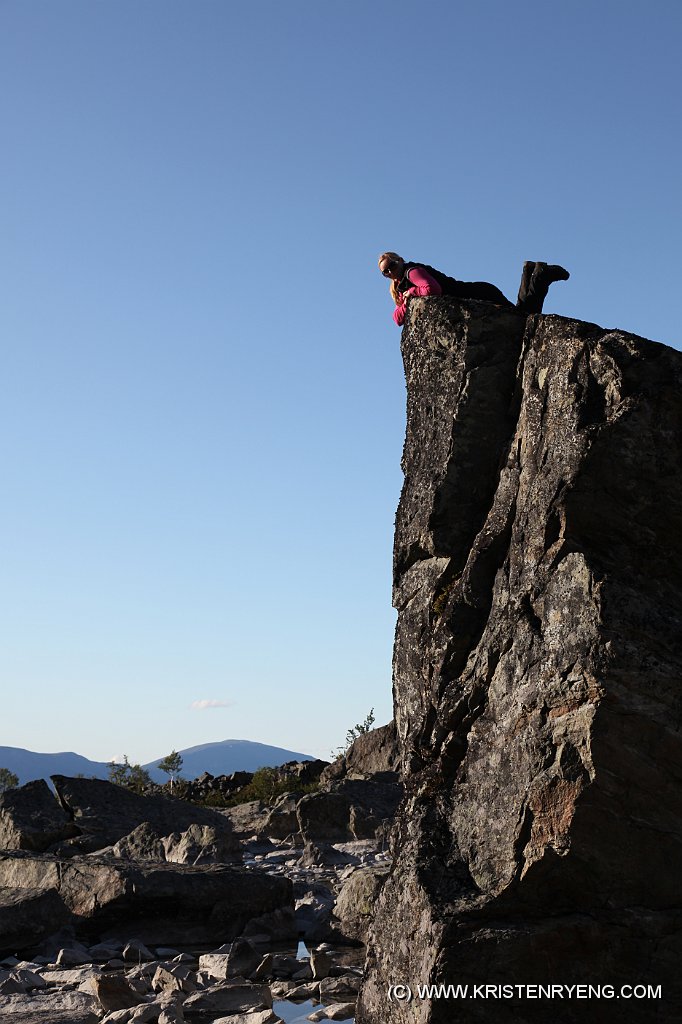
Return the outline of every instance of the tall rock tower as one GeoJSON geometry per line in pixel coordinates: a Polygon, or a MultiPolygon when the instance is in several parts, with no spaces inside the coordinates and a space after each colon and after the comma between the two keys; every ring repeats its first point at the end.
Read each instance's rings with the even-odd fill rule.
{"type": "Polygon", "coordinates": [[[378,900],[357,1024],[558,1021],[682,1021],[682,354],[662,345],[578,321],[543,315],[527,318],[489,304],[413,298],[402,338],[408,396],[403,489],[396,524],[393,600],[399,612],[394,655],[394,705],[407,793],[394,836],[396,865],[378,900]],[[440,983],[461,989],[427,993],[418,986],[440,983]]]}

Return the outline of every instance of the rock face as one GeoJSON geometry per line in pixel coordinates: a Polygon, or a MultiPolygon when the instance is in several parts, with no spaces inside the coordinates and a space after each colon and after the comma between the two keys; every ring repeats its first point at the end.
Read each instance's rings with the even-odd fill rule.
{"type": "MultiPolygon", "coordinates": [[[[492,305],[441,298],[412,300],[402,342],[408,390],[407,434],[403,458],[405,481],[396,524],[393,598],[399,614],[394,655],[394,705],[406,793],[395,835],[396,866],[379,894],[357,1024],[531,1020],[531,1004],[523,999],[386,1001],[390,983],[529,984],[661,984],[663,999],[627,1002],[628,1021],[676,1021],[682,995],[677,962],[682,952],[682,732],[682,353],[624,333],[554,316],[523,317],[492,305]]],[[[554,999],[550,1016],[561,1022],[578,1020],[575,1001],[554,999]]],[[[599,1020],[622,1019],[623,1003],[599,1002],[599,1020]]]]}

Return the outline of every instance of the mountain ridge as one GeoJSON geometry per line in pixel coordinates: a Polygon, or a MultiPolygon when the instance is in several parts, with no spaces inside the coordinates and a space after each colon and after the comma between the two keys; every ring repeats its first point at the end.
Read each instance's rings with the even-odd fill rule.
{"type": "MultiPolygon", "coordinates": [[[[261,767],[273,767],[291,760],[314,760],[314,756],[271,745],[247,740],[226,739],[193,746],[179,751],[183,759],[182,776],[191,780],[206,770],[212,775],[229,774],[235,771],[253,771],[261,767]]],[[[31,780],[42,778],[49,782],[50,776],[56,774],[71,776],[82,775],[108,779],[110,762],[102,762],[89,759],[73,751],[39,752],[8,746],[0,746],[0,766],[8,769],[18,775],[20,786],[31,780]]],[[[155,782],[165,782],[168,775],[158,770],[158,764],[167,754],[143,764],[155,782]]]]}

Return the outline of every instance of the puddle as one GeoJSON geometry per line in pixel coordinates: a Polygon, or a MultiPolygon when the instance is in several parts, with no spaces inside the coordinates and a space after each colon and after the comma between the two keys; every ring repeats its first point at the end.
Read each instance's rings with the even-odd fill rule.
{"type": "MultiPolygon", "coordinates": [[[[314,1003],[310,1000],[299,1003],[294,1003],[286,1000],[280,1001],[275,1000],[273,1004],[273,1012],[280,1017],[284,1024],[311,1024],[307,1019],[308,1015],[321,1008],[321,1003],[314,1003]]],[[[354,1024],[354,1018],[350,1017],[343,1024],[354,1024]]]]}
{"type": "MultiPolygon", "coordinates": [[[[273,1004],[273,1012],[280,1017],[284,1024],[309,1024],[308,1015],[321,1008],[321,1003],[308,1000],[296,1003],[288,1000],[275,1000],[273,1004]]],[[[335,952],[336,963],[351,962],[361,962],[365,952],[354,949],[343,949],[341,953],[335,952]]],[[[303,941],[299,941],[297,950],[295,955],[298,960],[310,959],[310,953],[303,941]]],[[[354,1024],[354,1016],[346,1019],[345,1024],[354,1024]]]]}

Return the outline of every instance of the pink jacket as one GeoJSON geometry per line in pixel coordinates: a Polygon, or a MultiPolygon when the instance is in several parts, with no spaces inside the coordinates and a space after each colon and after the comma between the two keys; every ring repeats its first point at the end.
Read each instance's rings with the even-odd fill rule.
{"type": "Polygon", "coordinates": [[[402,303],[396,306],[393,315],[393,319],[398,326],[402,326],[404,322],[406,311],[406,302],[408,297],[415,296],[442,295],[442,290],[441,285],[430,275],[423,268],[415,267],[408,271],[408,280],[412,283],[413,287],[402,293],[403,299],[402,303]]]}

